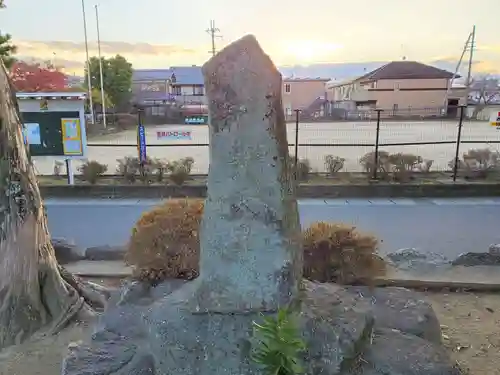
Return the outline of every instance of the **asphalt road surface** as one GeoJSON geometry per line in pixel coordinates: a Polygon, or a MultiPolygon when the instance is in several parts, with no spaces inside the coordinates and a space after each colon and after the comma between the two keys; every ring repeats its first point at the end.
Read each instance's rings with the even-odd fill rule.
{"type": "MultiPolygon", "coordinates": [[[[486,251],[491,243],[500,243],[500,198],[482,199],[470,199],[392,199],[382,199],[368,200],[364,199],[342,200],[300,200],[299,205],[301,223],[304,227],[315,221],[332,221],[352,224],[361,230],[373,233],[382,241],[379,252],[383,254],[403,248],[415,248],[423,252],[432,252],[441,254],[451,259],[463,252],[473,251],[478,252],[486,251]]],[[[62,237],[73,240],[81,247],[108,245],[123,245],[127,243],[131,229],[142,213],[157,204],[159,200],[77,200],[45,199],[52,237],[62,237]]]]}

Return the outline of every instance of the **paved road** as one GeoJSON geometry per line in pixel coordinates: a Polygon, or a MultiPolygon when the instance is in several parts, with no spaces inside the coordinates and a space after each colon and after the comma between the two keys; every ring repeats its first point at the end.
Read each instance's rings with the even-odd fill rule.
{"type": "MultiPolygon", "coordinates": [[[[425,252],[437,252],[451,258],[468,251],[485,251],[491,243],[500,243],[500,197],[491,199],[462,199],[458,200],[434,199],[412,200],[408,199],[344,200],[300,200],[299,205],[302,226],[306,226],[318,220],[352,223],[362,230],[372,232],[383,241],[380,250],[382,254],[402,248],[413,247],[425,252]]],[[[126,243],[133,225],[143,212],[160,202],[156,200],[64,200],[46,199],[50,230],[53,236],[73,239],[80,246],[85,247],[103,245],[120,245],[126,243]]]]}

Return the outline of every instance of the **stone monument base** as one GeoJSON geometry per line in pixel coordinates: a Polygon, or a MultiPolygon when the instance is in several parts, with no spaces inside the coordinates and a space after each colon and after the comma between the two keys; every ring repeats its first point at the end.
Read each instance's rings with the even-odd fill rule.
{"type": "MultiPolygon", "coordinates": [[[[195,282],[179,283],[174,280],[150,289],[138,283],[132,285],[130,293],[125,293],[121,303],[109,309],[104,315],[90,343],[71,346],[63,366],[62,375],[158,375],[263,374],[251,359],[253,321],[262,321],[264,315],[272,313],[209,313],[192,311],[188,301],[196,286],[195,282]]],[[[333,284],[319,284],[306,282],[298,323],[307,348],[303,357],[307,375],[323,374],[331,375],[460,375],[460,370],[453,365],[441,343],[440,325],[431,307],[420,294],[401,288],[344,287],[333,284]]]]}

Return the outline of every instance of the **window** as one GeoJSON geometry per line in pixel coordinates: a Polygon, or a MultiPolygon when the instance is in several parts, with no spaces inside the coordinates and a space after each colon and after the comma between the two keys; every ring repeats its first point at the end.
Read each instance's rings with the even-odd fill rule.
{"type": "Polygon", "coordinates": [[[182,93],[181,86],[177,86],[177,85],[172,87],[172,94],[175,95],[181,95],[182,93]]]}
{"type": "Polygon", "coordinates": [[[285,93],[289,93],[291,92],[291,88],[290,84],[285,84],[285,93]]]}
{"type": "Polygon", "coordinates": [[[193,86],[193,95],[197,96],[201,96],[204,95],[204,87],[200,85],[197,85],[193,86]]]}

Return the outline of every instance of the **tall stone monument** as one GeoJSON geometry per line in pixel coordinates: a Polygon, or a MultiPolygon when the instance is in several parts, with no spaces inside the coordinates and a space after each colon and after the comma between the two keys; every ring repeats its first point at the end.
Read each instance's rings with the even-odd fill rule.
{"type": "Polygon", "coordinates": [[[243,356],[252,328],[252,320],[259,319],[259,313],[275,312],[298,299],[302,273],[302,253],[300,241],[300,228],[293,181],[288,164],[288,145],[281,96],[282,79],[279,72],[253,36],[247,36],[228,46],[203,66],[203,71],[210,112],[210,161],[207,196],[201,230],[200,276],[194,281],[170,295],[147,318],[152,340],[153,355],[158,359],[158,367],[165,374],[217,374],[223,365],[227,374],[241,375],[253,373],[253,366],[248,360],[248,353],[243,356]]]}
{"type": "Polygon", "coordinates": [[[210,121],[210,161],[207,196],[201,230],[201,253],[200,278],[202,286],[198,296],[199,308],[211,311],[274,311],[280,306],[288,304],[297,294],[299,281],[302,276],[302,253],[299,239],[300,229],[293,182],[290,177],[288,165],[288,145],[281,96],[281,75],[270,59],[262,50],[253,36],[246,36],[226,48],[203,66],[206,93],[209,101],[210,121]]]}

